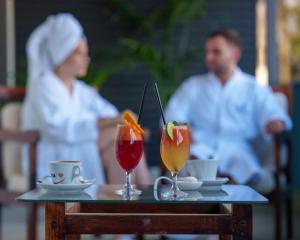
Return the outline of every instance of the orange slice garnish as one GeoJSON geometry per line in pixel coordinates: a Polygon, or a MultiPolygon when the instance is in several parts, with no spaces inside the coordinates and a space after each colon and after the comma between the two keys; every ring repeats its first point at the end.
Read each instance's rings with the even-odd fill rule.
{"type": "Polygon", "coordinates": [[[142,128],[138,123],[135,118],[129,111],[125,111],[123,114],[123,118],[126,125],[130,126],[136,134],[141,135],[143,135],[144,134],[144,130],[142,128]]]}

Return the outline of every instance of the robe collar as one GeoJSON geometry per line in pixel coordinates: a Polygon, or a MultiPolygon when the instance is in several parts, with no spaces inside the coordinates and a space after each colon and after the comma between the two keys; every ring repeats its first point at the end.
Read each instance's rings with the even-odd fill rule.
{"type": "Polygon", "coordinates": [[[242,73],[241,69],[238,67],[237,66],[233,73],[224,85],[222,85],[222,84],[218,77],[212,72],[209,73],[210,78],[214,83],[214,85],[216,85],[221,88],[226,89],[231,88],[231,86],[235,85],[238,81],[242,73]]]}
{"type": "Polygon", "coordinates": [[[58,91],[63,94],[69,98],[74,98],[76,94],[77,88],[76,80],[73,81],[73,87],[71,95],[67,88],[64,84],[62,80],[52,71],[50,71],[47,73],[51,76],[50,81],[52,81],[50,87],[51,85],[54,89],[55,87],[57,92],[58,91]]]}

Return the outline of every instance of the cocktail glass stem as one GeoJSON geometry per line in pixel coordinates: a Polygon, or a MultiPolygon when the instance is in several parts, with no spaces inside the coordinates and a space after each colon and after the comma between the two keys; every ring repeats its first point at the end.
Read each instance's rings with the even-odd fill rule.
{"type": "Polygon", "coordinates": [[[182,191],[178,188],[177,181],[177,177],[178,173],[171,172],[172,178],[172,182],[171,189],[169,191],[161,193],[162,198],[168,200],[184,200],[188,195],[188,194],[182,191]]]}
{"type": "Polygon", "coordinates": [[[173,173],[173,172],[171,173],[172,177],[172,186],[171,191],[173,195],[174,198],[176,199],[178,196],[178,192],[180,191],[177,184],[177,173],[173,173]]]}
{"type": "Polygon", "coordinates": [[[124,191],[124,195],[130,195],[130,190],[132,189],[131,182],[131,173],[130,171],[126,171],[125,174],[125,180],[124,191]]]}
{"type": "Polygon", "coordinates": [[[125,174],[125,183],[122,189],[119,189],[115,191],[116,194],[121,195],[126,199],[128,200],[131,199],[131,196],[139,195],[142,194],[142,191],[135,188],[131,183],[131,171],[126,171],[125,174]]]}

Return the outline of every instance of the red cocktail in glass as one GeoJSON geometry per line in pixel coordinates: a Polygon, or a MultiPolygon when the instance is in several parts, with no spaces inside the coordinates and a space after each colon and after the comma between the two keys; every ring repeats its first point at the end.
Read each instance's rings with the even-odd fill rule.
{"type": "Polygon", "coordinates": [[[133,188],[130,181],[131,173],[135,168],[138,164],[142,156],[143,152],[143,147],[142,136],[132,129],[129,125],[124,124],[122,125],[118,125],[118,132],[116,144],[116,156],[120,166],[124,169],[126,173],[125,184],[123,189],[117,191],[118,194],[123,195],[138,195],[142,192],[133,188]]]}

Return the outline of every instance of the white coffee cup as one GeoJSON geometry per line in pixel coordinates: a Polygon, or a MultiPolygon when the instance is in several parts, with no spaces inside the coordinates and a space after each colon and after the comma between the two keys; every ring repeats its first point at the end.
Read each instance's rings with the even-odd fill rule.
{"type": "Polygon", "coordinates": [[[73,183],[76,178],[80,176],[81,166],[81,162],[79,161],[65,161],[61,160],[63,161],[54,161],[50,162],[50,170],[52,181],[55,184],[69,184],[73,183]]]}
{"type": "Polygon", "coordinates": [[[210,181],[211,180],[215,180],[217,175],[218,164],[218,160],[215,158],[211,159],[204,159],[188,160],[187,163],[187,170],[190,175],[200,180],[206,180],[210,181]]]}

